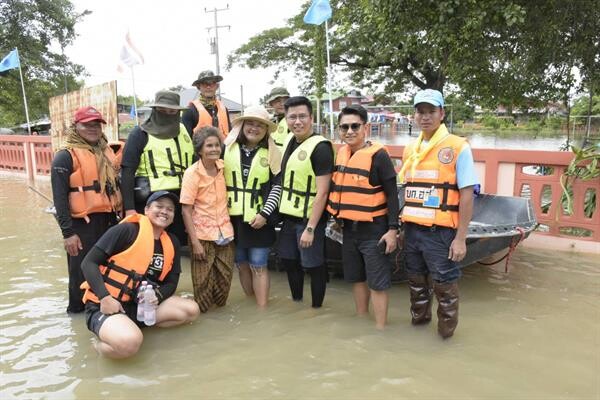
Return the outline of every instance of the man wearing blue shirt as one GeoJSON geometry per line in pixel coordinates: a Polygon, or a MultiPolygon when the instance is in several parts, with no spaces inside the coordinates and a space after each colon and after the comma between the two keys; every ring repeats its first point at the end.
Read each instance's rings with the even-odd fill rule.
{"type": "Polygon", "coordinates": [[[418,139],[405,148],[399,179],[405,186],[404,196],[405,202],[401,217],[405,233],[405,251],[410,293],[412,323],[416,325],[428,323],[431,319],[431,306],[433,292],[438,300],[438,332],[444,339],[452,336],[458,323],[458,309],[459,295],[457,282],[460,276],[460,269],[457,263],[466,256],[466,237],[473,207],[473,189],[478,183],[471,150],[466,140],[449,133],[443,123],[444,113],[444,102],[442,94],[438,90],[427,89],[417,93],[414,100],[416,124],[422,129],[418,139]]]}

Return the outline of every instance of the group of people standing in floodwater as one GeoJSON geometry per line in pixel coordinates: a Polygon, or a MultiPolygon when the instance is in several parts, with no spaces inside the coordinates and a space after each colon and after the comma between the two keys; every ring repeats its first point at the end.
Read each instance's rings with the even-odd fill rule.
{"type": "Polygon", "coordinates": [[[404,250],[406,254],[412,324],[422,324],[431,321],[432,297],[437,296],[438,333],[445,338],[452,336],[458,321],[458,263],[466,254],[465,237],[472,210],[473,187],[477,184],[470,148],[464,139],[449,134],[443,123],[443,97],[439,91],[427,89],[415,95],[415,119],[423,131],[415,143],[406,147],[401,172],[397,174],[385,146],[368,141],[368,114],[359,104],[343,108],[338,115],[338,128],[343,144],[335,152],[331,142],[313,131],[313,112],[310,100],[302,96],[291,97],[285,88],[273,88],[266,102],[276,114],[273,118],[263,106],[248,107],[233,122],[215,94],[222,77],[205,70],[194,83],[201,95],[184,108],[176,92],[158,91],[149,117],[130,133],[124,146],[108,144],[102,132],[103,116],[91,106],[78,109],[62,149],[55,154],[51,175],[54,200],[68,258],[70,314],[85,311],[88,329],[98,336],[97,350],[108,357],[121,358],[136,354],[143,340],[140,322],[136,320],[136,292],[142,281],[149,281],[157,291],[156,325],[166,327],[192,322],[201,314],[226,304],[236,266],[242,288],[262,309],[268,305],[270,279],[267,264],[273,249],[286,270],[292,301],[303,302],[305,274],[310,275],[311,304],[315,309],[323,305],[328,278],[325,256],[325,227],[332,216],[343,233],[342,258],[345,279],[353,284],[352,292],[358,314],[368,314],[372,302],[376,328],[383,329],[387,321],[388,299],[400,220],[405,230],[404,250]],[[174,296],[181,272],[180,246],[189,244],[194,300],[174,296]],[[397,179],[404,184],[405,205],[400,219],[397,179]]]}

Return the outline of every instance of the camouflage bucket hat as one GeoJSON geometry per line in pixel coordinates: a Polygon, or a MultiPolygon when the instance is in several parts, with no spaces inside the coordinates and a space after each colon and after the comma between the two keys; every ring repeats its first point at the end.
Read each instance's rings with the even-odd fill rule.
{"type": "Polygon", "coordinates": [[[201,83],[210,82],[219,82],[223,80],[223,77],[219,75],[215,75],[213,71],[209,70],[206,70],[199,73],[197,80],[196,79],[192,84],[192,86],[195,86],[201,83]]]}
{"type": "Polygon", "coordinates": [[[286,88],[282,87],[276,87],[272,89],[266,102],[268,104],[280,97],[290,97],[290,95],[286,88]]]}

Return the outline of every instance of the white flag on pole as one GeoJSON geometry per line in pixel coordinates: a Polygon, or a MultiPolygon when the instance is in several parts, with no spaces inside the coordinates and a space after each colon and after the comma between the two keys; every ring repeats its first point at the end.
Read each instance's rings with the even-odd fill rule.
{"type": "Polygon", "coordinates": [[[143,56],[133,43],[130,36],[130,32],[127,32],[124,43],[120,51],[120,64],[117,69],[121,72],[123,71],[123,66],[132,67],[136,65],[143,64],[144,60],[143,56]]]}

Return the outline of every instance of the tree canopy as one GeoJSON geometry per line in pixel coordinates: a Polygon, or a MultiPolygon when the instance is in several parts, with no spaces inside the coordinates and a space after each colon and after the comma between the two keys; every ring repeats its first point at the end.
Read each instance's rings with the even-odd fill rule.
{"type": "MultiPolygon", "coordinates": [[[[76,36],[75,24],[90,11],[77,13],[69,0],[1,0],[0,8],[0,58],[5,57],[13,48],[18,47],[28,103],[30,119],[34,120],[48,114],[48,99],[53,96],[65,93],[66,87],[70,91],[80,88],[83,84],[76,79],[85,71],[83,67],[68,60],[61,50],[72,43],[76,36]]],[[[16,68],[0,76],[0,126],[11,126],[25,122],[25,117],[19,73],[16,68]]]]}
{"type": "MultiPolygon", "coordinates": [[[[551,0],[540,2],[525,0],[360,0],[351,1],[332,0],[333,18],[329,21],[331,61],[338,72],[347,73],[354,85],[383,88],[385,93],[397,93],[412,87],[444,90],[449,84],[456,85],[464,98],[485,105],[530,106],[550,100],[563,99],[575,85],[574,67],[578,68],[582,84],[589,90],[597,86],[599,65],[600,0],[581,0],[575,1],[551,0]]],[[[228,65],[239,64],[252,68],[277,66],[278,70],[294,68],[308,90],[315,90],[324,67],[315,60],[313,50],[317,42],[315,31],[324,28],[304,24],[302,18],[308,6],[307,2],[299,14],[289,19],[286,26],[269,29],[251,38],[228,57],[228,65]]]]}

